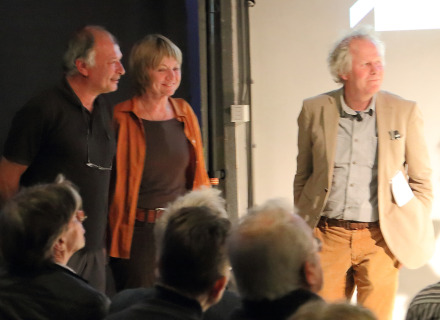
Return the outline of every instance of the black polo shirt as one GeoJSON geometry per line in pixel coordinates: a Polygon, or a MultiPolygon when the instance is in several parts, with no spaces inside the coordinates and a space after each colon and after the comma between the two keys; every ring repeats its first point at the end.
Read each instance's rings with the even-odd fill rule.
{"type": "Polygon", "coordinates": [[[4,148],[4,157],[11,161],[29,166],[21,178],[20,185],[27,186],[44,182],[53,182],[56,176],[61,173],[79,187],[83,202],[83,208],[89,218],[84,222],[86,241],[86,248],[91,249],[103,248],[107,220],[108,206],[108,196],[110,173],[116,145],[112,124],[112,106],[101,96],[96,99],[91,113],[84,107],[65,79],[60,85],[37,96],[28,102],[15,116],[4,148]]]}

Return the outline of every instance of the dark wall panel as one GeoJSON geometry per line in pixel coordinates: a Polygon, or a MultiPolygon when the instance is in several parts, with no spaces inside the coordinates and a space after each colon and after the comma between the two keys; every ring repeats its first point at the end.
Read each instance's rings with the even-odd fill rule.
{"type": "MultiPolygon", "coordinates": [[[[186,68],[197,64],[188,52],[188,42],[192,46],[197,44],[194,33],[188,34],[188,28],[197,24],[197,13],[193,11],[195,1],[171,0],[61,0],[0,0],[0,12],[2,16],[0,20],[0,58],[2,69],[0,76],[0,155],[14,113],[36,93],[57,83],[63,75],[61,65],[62,57],[68,37],[77,28],[87,24],[95,24],[104,26],[118,38],[124,58],[123,63],[126,68],[128,55],[133,43],[149,33],[161,33],[168,37],[182,49],[184,59],[182,69],[182,84],[175,96],[187,99],[199,115],[200,103],[199,84],[191,80],[191,73],[200,71],[196,68],[186,68]],[[188,16],[188,6],[191,11],[188,16]]],[[[108,95],[112,102],[116,103],[130,97],[132,93],[129,76],[125,75],[121,80],[119,90],[108,95]]]]}

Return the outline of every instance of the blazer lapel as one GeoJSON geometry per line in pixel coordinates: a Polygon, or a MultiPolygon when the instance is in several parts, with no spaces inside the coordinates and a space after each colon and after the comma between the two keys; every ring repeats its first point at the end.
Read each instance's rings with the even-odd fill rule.
{"type": "Polygon", "coordinates": [[[378,92],[376,100],[376,116],[378,139],[378,176],[381,177],[380,173],[382,169],[382,164],[387,162],[387,157],[388,153],[387,142],[390,139],[388,131],[390,127],[391,115],[391,108],[387,105],[385,96],[380,92],[378,92]]]}
{"type": "Polygon", "coordinates": [[[341,106],[340,105],[340,98],[343,90],[342,88],[328,94],[329,104],[322,107],[324,134],[326,141],[325,143],[326,147],[327,163],[329,170],[329,174],[332,175],[333,168],[334,162],[334,157],[336,149],[336,140],[339,124],[341,106]]]}

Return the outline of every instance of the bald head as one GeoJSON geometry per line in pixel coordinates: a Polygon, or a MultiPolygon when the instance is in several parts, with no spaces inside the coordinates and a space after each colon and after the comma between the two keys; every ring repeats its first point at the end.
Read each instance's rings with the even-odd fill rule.
{"type": "Polygon", "coordinates": [[[78,59],[82,59],[92,66],[95,64],[95,56],[94,47],[97,39],[106,39],[117,45],[118,43],[115,37],[102,26],[92,26],[86,26],[74,32],[68,42],[67,48],[63,59],[64,63],[63,67],[66,75],[70,76],[78,73],[75,61],[78,59]]]}
{"type": "Polygon", "coordinates": [[[270,200],[263,205],[250,211],[233,231],[229,245],[230,258],[239,290],[244,297],[251,300],[276,299],[298,288],[310,288],[309,284],[303,273],[304,265],[308,260],[318,264],[319,260],[315,262],[316,245],[310,228],[301,217],[293,213],[293,209],[281,200],[270,200]]]}

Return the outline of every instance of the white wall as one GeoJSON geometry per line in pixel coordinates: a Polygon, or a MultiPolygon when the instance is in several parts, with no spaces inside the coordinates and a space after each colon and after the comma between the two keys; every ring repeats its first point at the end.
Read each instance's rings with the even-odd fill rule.
{"type": "MultiPolygon", "coordinates": [[[[304,98],[316,95],[339,87],[332,81],[328,71],[326,61],[328,52],[335,40],[349,30],[349,8],[357,1],[353,0],[257,0],[255,7],[250,9],[251,65],[253,83],[252,90],[252,109],[254,178],[255,202],[258,204],[269,198],[282,196],[293,200],[293,179],[296,168],[297,142],[297,118],[304,98]]],[[[386,47],[386,64],[383,88],[409,99],[417,101],[424,115],[426,134],[432,164],[439,164],[440,134],[439,122],[440,102],[437,93],[440,86],[440,30],[378,32],[386,47]]],[[[418,270],[408,270],[403,268],[401,272],[399,292],[396,301],[395,319],[402,319],[409,299],[420,289],[427,284],[438,281],[440,265],[437,252],[432,263],[418,270]]],[[[440,195],[438,189],[440,171],[436,165],[433,169],[434,192],[435,197],[433,214],[435,218],[440,217],[439,203],[440,195]]],[[[360,23],[374,25],[374,13],[369,13],[360,23]]]]}

